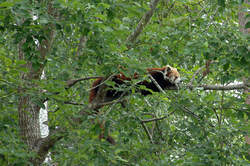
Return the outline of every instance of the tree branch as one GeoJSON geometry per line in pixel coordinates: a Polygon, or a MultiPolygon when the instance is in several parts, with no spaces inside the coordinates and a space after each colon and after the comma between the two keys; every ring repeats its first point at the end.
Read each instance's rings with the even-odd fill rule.
{"type": "MultiPolygon", "coordinates": [[[[194,88],[202,90],[235,90],[246,89],[250,86],[249,84],[241,83],[240,84],[226,85],[227,86],[223,85],[205,85],[207,84],[195,86],[191,85],[192,86],[188,85],[182,87],[185,87],[189,89],[193,90],[194,88]]],[[[173,87],[175,88],[168,89],[171,90],[177,90],[177,88],[173,87]]]]}
{"type": "MultiPolygon", "coordinates": [[[[193,115],[191,116],[195,118],[199,121],[200,121],[203,119],[201,118],[197,115],[191,111],[186,107],[185,106],[181,106],[177,105],[177,107],[181,109],[182,111],[191,115],[193,115]]],[[[211,127],[215,127],[213,124],[207,121],[208,123],[211,127]]]]}
{"type": "Polygon", "coordinates": [[[201,120],[201,118],[197,115],[188,109],[187,107],[183,106],[184,107],[178,106],[181,110],[191,115],[198,120],[201,120]]]}
{"type": "Polygon", "coordinates": [[[99,76],[94,76],[92,77],[88,77],[76,79],[66,81],[66,89],[68,89],[75,85],[77,83],[81,81],[86,80],[92,79],[103,78],[99,76]]]}
{"type": "Polygon", "coordinates": [[[39,154],[39,158],[35,158],[35,163],[42,163],[45,159],[48,153],[49,149],[53,147],[57,141],[61,140],[63,137],[63,131],[65,130],[61,130],[57,129],[52,132],[50,132],[49,136],[48,136],[44,138],[42,138],[38,140],[37,141],[35,147],[36,145],[37,154],[39,154]]]}
{"type": "Polygon", "coordinates": [[[64,101],[64,104],[76,105],[81,106],[85,106],[85,104],[77,103],[69,101],[64,101]]]}
{"type": "Polygon", "coordinates": [[[141,120],[141,122],[146,123],[156,121],[162,120],[169,117],[171,115],[176,111],[172,111],[172,112],[162,117],[158,118],[154,118],[145,120],[141,120]]]}
{"type": "Polygon", "coordinates": [[[249,85],[242,83],[238,84],[230,85],[225,86],[223,85],[201,85],[197,87],[199,88],[203,88],[203,90],[231,90],[244,89],[248,87],[249,85]]]}
{"type": "Polygon", "coordinates": [[[138,117],[137,117],[139,120],[142,126],[145,131],[147,136],[148,136],[149,139],[152,144],[154,143],[153,139],[148,129],[142,120],[138,117]]]}
{"type": "Polygon", "coordinates": [[[192,78],[188,84],[188,86],[192,86],[193,82],[194,82],[195,78],[203,69],[204,68],[206,67],[204,66],[201,67],[197,70],[195,72],[192,77],[192,78]]]}
{"type": "Polygon", "coordinates": [[[159,1],[160,0],[152,0],[150,4],[150,8],[152,8],[144,14],[137,26],[135,30],[127,39],[127,43],[133,43],[137,38],[140,34],[146,25],[147,25],[151,18],[154,12],[159,1]]]}
{"type": "Polygon", "coordinates": [[[161,92],[164,94],[165,94],[165,92],[157,82],[152,76],[152,75],[149,74],[149,76],[157,87],[160,91],[161,92]]]}
{"type": "Polygon", "coordinates": [[[205,66],[200,67],[198,70],[196,70],[192,77],[192,78],[188,84],[188,86],[192,86],[192,85],[194,81],[196,76],[201,73],[201,72],[205,67],[206,69],[207,70],[203,71],[203,75],[198,82],[199,84],[205,76],[210,72],[209,68],[210,64],[214,63],[214,61],[208,60],[205,65],[205,66]]]}

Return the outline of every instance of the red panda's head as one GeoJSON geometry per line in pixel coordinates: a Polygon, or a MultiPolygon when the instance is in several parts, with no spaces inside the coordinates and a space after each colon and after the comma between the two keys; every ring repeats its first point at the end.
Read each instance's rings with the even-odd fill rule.
{"type": "Polygon", "coordinates": [[[177,69],[168,65],[166,65],[164,72],[165,79],[168,79],[171,83],[176,84],[177,84],[181,81],[179,71],[178,73],[177,69]]]}

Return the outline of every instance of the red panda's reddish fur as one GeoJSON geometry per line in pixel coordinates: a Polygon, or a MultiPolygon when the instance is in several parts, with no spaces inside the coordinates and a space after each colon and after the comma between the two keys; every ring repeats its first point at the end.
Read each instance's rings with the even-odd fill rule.
{"type": "Polygon", "coordinates": [[[97,94],[98,89],[97,91],[97,86],[102,82],[103,78],[99,78],[93,82],[90,92],[89,99],[89,103],[91,103],[96,96],[97,94]]]}
{"type": "MultiPolygon", "coordinates": [[[[179,80],[180,76],[176,68],[172,68],[172,67],[167,65],[161,68],[151,68],[147,69],[147,71],[155,80],[162,89],[167,89],[171,87],[176,86],[175,81],[179,80]]],[[[137,83],[136,85],[138,88],[137,92],[138,92],[145,96],[148,95],[153,94],[150,92],[152,91],[156,92],[160,92],[159,88],[155,84],[153,81],[149,81],[145,80],[137,83]],[[151,89],[151,91],[145,90],[145,88],[141,89],[140,90],[140,86],[145,86],[147,89],[151,89]]],[[[132,79],[136,79],[139,77],[137,73],[135,73],[133,77],[127,77],[122,73],[110,77],[110,81],[116,82],[115,83],[115,85],[119,86],[125,84],[129,86],[131,86],[126,82],[130,82],[132,79]]],[[[100,89],[101,85],[105,78],[106,77],[101,77],[103,78],[99,78],[93,82],[89,97],[89,103],[92,103],[95,99],[100,89]]],[[[120,96],[118,95],[124,94],[121,92],[111,88],[110,86],[109,89],[105,92],[104,96],[107,96],[109,102],[110,101],[115,100],[119,98],[120,96]]],[[[100,139],[104,138],[104,136],[105,122],[100,123],[99,121],[100,127],[103,131],[100,135],[99,137],[100,139]]],[[[115,142],[114,139],[110,136],[107,136],[105,139],[112,144],[116,143],[115,142]]],[[[91,109],[97,110],[104,106],[102,105],[101,105],[91,109]]],[[[103,101],[95,101],[96,103],[100,103],[106,100],[104,98],[103,101]]],[[[107,88],[107,86],[104,87],[107,88]]]]}

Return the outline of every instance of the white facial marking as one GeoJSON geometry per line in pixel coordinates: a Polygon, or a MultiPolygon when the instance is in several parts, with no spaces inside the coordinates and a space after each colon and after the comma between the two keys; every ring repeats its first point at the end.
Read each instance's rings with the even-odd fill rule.
{"type": "Polygon", "coordinates": [[[172,67],[168,65],[166,65],[166,68],[164,72],[164,78],[165,80],[169,80],[170,82],[174,84],[178,84],[181,80],[179,74],[178,75],[178,77],[174,76],[171,76],[171,73],[169,77],[167,76],[168,72],[168,68],[172,69],[171,70],[170,73],[174,71],[174,73],[178,73],[178,72],[177,69],[172,67]]]}
{"type": "Polygon", "coordinates": [[[180,82],[181,80],[179,76],[177,79],[175,79],[174,83],[176,84],[180,82]]]}
{"type": "Polygon", "coordinates": [[[174,83],[174,81],[175,77],[173,76],[172,75],[169,79],[170,82],[173,83],[174,83]]]}

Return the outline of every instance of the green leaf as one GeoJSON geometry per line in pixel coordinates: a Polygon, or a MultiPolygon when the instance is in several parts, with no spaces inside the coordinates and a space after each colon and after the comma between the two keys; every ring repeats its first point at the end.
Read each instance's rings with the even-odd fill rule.
{"type": "Polygon", "coordinates": [[[225,7],[225,0],[218,0],[218,3],[221,7],[225,7]]]}
{"type": "Polygon", "coordinates": [[[14,6],[14,3],[9,1],[4,2],[0,3],[0,10],[2,6],[2,8],[6,7],[10,7],[14,6]]]}
{"type": "Polygon", "coordinates": [[[250,28],[250,22],[247,22],[245,25],[245,29],[246,29],[250,28]]]}
{"type": "Polygon", "coordinates": [[[102,6],[107,9],[110,8],[110,5],[106,3],[99,3],[100,6],[102,6]]]}
{"type": "Polygon", "coordinates": [[[102,19],[104,21],[105,21],[107,17],[106,16],[106,15],[99,14],[95,14],[95,17],[102,19]]]}
{"type": "Polygon", "coordinates": [[[49,22],[47,18],[43,17],[40,18],[40,23],[43,24],[47,24],[49,22]]]}
{"type": "Polygon", "coordinates": [[[124,159],[119,156],[116,156],[116,160],[117,159],[120,161],[128,163],[128,161],[124,159]]]}

